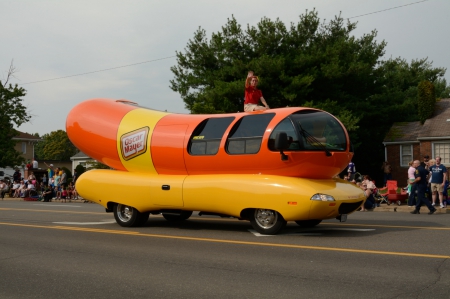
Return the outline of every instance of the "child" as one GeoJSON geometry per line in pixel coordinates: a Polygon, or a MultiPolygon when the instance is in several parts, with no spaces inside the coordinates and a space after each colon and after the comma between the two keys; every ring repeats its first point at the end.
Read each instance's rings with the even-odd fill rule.
{"type": "MultiPolygon", "coordinates": [[[[68,196],[68,193],[66,189],[66,187],[63,187],[62,191],[61,192],[61,202],[63,198],[64,200],[65,203],[68,196]]],[[[69,202],[71,202],[70,200],[69,198],[69,202]]]]}

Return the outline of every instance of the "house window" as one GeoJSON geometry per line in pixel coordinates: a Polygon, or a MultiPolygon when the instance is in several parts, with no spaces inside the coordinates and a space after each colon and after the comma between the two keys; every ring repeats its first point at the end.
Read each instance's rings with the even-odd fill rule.
{"type": "Polygon", "coordinates": [[[413,146],[411,145],[401,145],[400,148],[401,162],[401,166],[407,167],[409,166],[409,162],[413,160],[413,146]]]}
{"type": "Polygon", "coordinates": [[[433,154],[433,158],[435,158],[438,156],[442,157],[441,158],[441,163],[445,165],[446,165],[450,164],[450,143],[447,143],[444,142],[440,143],[434,143],[433,146],[434,149],[433,154]]]}
{"type": "Polygon", "coordinates": [[[22,147],[21,145],[22,149],[22,154],[26,154],[26,150],[27,146],[26,147],[26,142],[22,142],[22,147]]]}

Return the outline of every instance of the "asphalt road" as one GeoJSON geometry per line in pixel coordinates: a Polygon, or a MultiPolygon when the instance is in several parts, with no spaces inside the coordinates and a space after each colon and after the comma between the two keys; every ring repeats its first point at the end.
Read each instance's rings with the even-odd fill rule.
{"type": "Polygon", "coordinates": [[[260,236],[251,231],[250,223],[233,219],[194,215],[184,223],[171,223],[158,216],[151,215],[146,225],[139,228],[122,228],[116,224],[113,217],[96,204],[70,203],[48,203],[13,201],[0,201],[0,298],[254,298],[450,298],[450,214],[414,215],[406,213],[372,212],[350,214],[346,223],[340,223],[335,220],[326,221],[312,229],[302,229],[292,222],[277,236],[260,236]]]}

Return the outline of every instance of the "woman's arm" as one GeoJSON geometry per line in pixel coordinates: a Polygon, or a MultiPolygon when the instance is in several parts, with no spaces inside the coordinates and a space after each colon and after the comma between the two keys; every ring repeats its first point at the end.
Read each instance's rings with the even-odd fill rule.
{"type": "Polygon", "coordinates": [[[271,108],[269,106],[263,97],[260,98],[260,99],[264,106],[268,109],[271,108]]]}

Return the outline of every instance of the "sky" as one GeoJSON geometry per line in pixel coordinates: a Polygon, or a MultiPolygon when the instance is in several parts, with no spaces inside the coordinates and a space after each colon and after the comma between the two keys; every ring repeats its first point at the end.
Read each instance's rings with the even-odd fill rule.
{"type": "MultiPolygon", "coordinates": [[[[358,37],[377,29],[377,42],[386,41],[387,45],[384,59],[400,57],[408,60],[426,58],[433,62],[433,67],[450,68],[450,0],[325,0],[245,0],[210,1],[202,0],[179,1],[165,0],[130,0],[126,1],[106,0],[0,0],[0,80],[4,82],[12,60],[16,71],[10,82],[26,89],[27,93],[23,99],[32,120],[16,129],[23,132],[45,134],[58,130],[65,130],[65,120],[70,110],[80,102],[93,98],[127,99],[149,108],[178,113],[189,113],[179,94],[170,89],[170,80],[174,78],[170,68],[176,64],[175,52],[182,52],[199,27],[205,29],[209,37],[216,32],[233,16],[243,28],[256,25],[264,16],[273,20],[278,18],[288,26],[292,22],[297,23],[306,10],[317,9],[320,19],[331,20],[336,14],[359,23],[353,34],[358,37]]],[[[450,84],[450,69],[444,77],[450,84]]]]}

